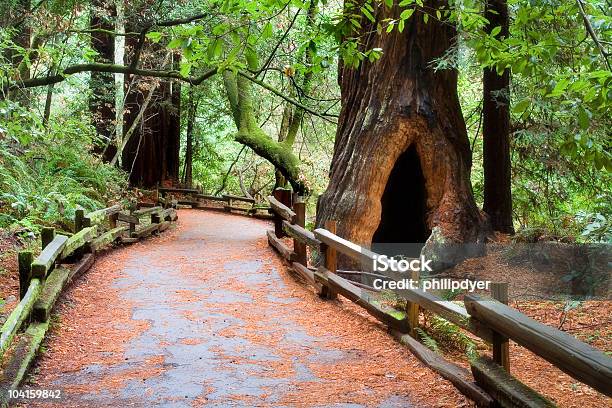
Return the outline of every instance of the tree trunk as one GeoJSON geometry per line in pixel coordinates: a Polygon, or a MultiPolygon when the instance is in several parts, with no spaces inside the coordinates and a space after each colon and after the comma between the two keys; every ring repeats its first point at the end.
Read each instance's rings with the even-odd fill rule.
{"type": "MultiPolygon", "coordinates": [[[[32,39],[32,31],[29,24],[31,4],[30,0],[19,0],[13,9],[9,8],[7,11],[6,16],[2,15],[2,26],[15,29],[13,40],[16,45],[22,47],[26,53],[32,53],[31,41],[32,39]]],[[[28,64],[25,63],[23,55],[11,49],[1,51],[11,63],[14,70],[13,75],[17,82],[30,79],[30,70],[28,64]]],[[[30,92],[26,89],[19,89],[8,94],[9,99],[20,102],[21,106],[28,106],[30,102],[30,92]]]]}
{"type": "MultiPolygon", "coordinates": [[[[180,85],[173,82],[162,82],[154,91],[153,99],[144,112],[142,124],[137,129],[127,143],[123,152],[123,169],[130,173],[130,184],[134,186],[147,187],[178,183],[179,177],[180,118],[180,85]]],[[[126,117],[126,124],[131,124],[135,119],[144,100],[144,95],[136,91],[128,95],[126,109],[130,112],[126,117]]]]}
{"type": "MultiPolygon", "coordinates": [[[[122,168],[129,173],[129,181],[132,186],[149,187],[160,185],[174,185],[179,183],[180,151],[180,85],[178,81],[128,76],[125,81],[130,84],[125,101],[124,129],[131,129],[134,122],[139,122],[131,136],[124,135],[124,147],[122,153],[122,168]],[[139,120],[139,114],[143,106],[142,120],[139,120]],[[149,98],[150,103],[146,103],[149,98]]],[[[141,58],[142,68],[178,69],[179,56],[169,54],[158,46],[153,45],[142,50],[141,58]]],[[[138,39],[134,37],[127,37],[125,46],[126,52],[125,61],[133,61],[134,55],[138,48],[138,39]]],[[[138,26],[130,17],[126,17],[126,31],[136,31],[138,26]]]]}
{"type": "MultiPolygon", "coordinates": [[[[453,27],[430,18],[426,24],[418,10],[407,22],[402,34],[396,28],[390,33],[376,34],[376,24],[362,17],[362,32],[373,33],[362,39],[364,49],[382,48],[384,52],[380,60],[374,63],[363,62],[357,69],[344,65],[339,69],[342,105],[330,172],[329,188],[319,199],[316,224],[322,227],[327,220],[338,220],[338,235],[360,244],[381,243],[424,243],[431,235],[438,241],[462,243],[482,240],[483,219],[474,201],[470,181],[471,154],[466,129],[457,94],[457,71],[449,69],[436,71],[430,64],[448,50],[457,35],[453,27]]],[[[381,5],[376,11],[376,22],[389,18],[397,19],[401,11],[396,4],[391,10],[381,5]]],[[[445,1],[426,1],[424,6],[436,8],[447,5],[445,1]]]]}
{"type": "MultiPolygon", "coordinates": [[[[483,74],[483,156],[484,178],[484,204],[483,209],[489,216],[493,230],[508,233],[513,233],[511,183],[511,167],[509,139],[510,128],[509,97],[510,73],[507,69],[499,76],[495,70],[486,68],[483,74]]],[[[506,0],[489,0],[486,5],[485,14],[489,22],[487,29],[489,33],[496,27],[501,27],[500,37],[507,37],[509,33],[509,27],[508,10],[506,0]]]]}
{"type": "Polygon", "coordinates": [[[49,125],[48,124],[50,117],[52,101],[54,86],[54,84],[51,84],[47,86],[47,91],[45,100],[45,104],[43,116],[43,124],[45,128],[49,125]]]}
{"type": "Polygon", "coordinates": [[[183,177],[183,182],[187,188],[191,188],[193,181],[192,173],[193,151],[193,132],[196,115],[196,103],[194,99],[194,91],[192,86],[190,85],[188,95],[188,113],[186,135],[186,142],[183,177]]]}
{"type": "MultiPolygon", "coordinates": [[[[113,157],[115,152],[114,139],[114,127],[115,115],[114,109],[115,100],[114,79],[112,73],[92,72],[90,82],[91,96],[89,102],[89,107],[96,132],[101,140],[94,148],[94,153],[103,154],[103,160],[107,162],[113,157]]],[[[115,27],[112,20],[114,13],[114,7],[112,1],[100,0],[93,0],[90,21],[90,30],[105,30],[114,31],[115,27]]],[[[99,55],[100,62],[107,63],[112,63],[114,59],[114,40],[112,36],[106,33],[96,31],[91,34],[91,46],[99,55]]]]}

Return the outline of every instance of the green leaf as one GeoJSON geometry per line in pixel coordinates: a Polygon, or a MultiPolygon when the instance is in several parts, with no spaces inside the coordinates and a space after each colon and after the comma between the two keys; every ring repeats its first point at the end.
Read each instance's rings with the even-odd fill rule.
{"type": "Polygon", "coordinates": [[[529,99],[525,99],[515,104],[513,108],[513,112],[518,115],[522,115],[528,108],[531,104],[531,102],[529,99]]]}
{"type": "Polygon", "coordinates": [[[561,79],[561,80],[557,82],[557,83],[553,89],[550,94],[546,95],[549,97],[554,97],[562,95],[567,87],[570,81],[569,79],[561,79]]]}
{"type": "Polygon", "coordinates": [[[364,7],[362,7],[361,10],[362,12],[371,22],[375,22],[375,19],[371,13],[364,7]]]}
{"type": "Polygon", "coordinates": [[[405,20],[403,19],[401,19],[398,24],[398,30],[400,33],[403,32],[405,23],[405,20]]]}
{"type": "Polygon", "coordinates": [[[148,38],[155,43],[158,43],[162,37],[162,33],[160,32],[150,32],[146,34],[147,39],[148,38]]]}
{"type": "Polygon", "coordinates": [[[582,130],[586,130],[589,128],[590,124],[590,119],[589,114],[585,108],[581,107],[580,107],[578,111],[578,121],[579,125],[582,130]]]}
{"type": "MultiPolygon", "coordinates": [[[[405,9],[407,10],[403,10],[399,17],[403,20],[405,20],[411,17],[415,10],[416,9],[405,9]]],[[[402,31],[401,29],[400,31],[402,31]]]]}
{"type": "Polygon", "coordinates": [[[501,31],[501,26],[496,26],[498,27],[494,27],[491,31],[490,36],[493,37],[497,36],[501,31]]]}
{"type": "Polygon", "coordinates": [[[269,21],[264,27],[263,31],[262,32],[262,40],[268,39],[269,38],[273,36],[273,28],[271,23],[269,21]]]}
{"type": "Polygon", "coordinates": [[[174,38],[168,43],[167,47],[171,49],[178,48],[180,48],[183,42],[183,39],[181,38],[174,38]]]}
{"type": "Polygon", "coordinates": [[[185,77],[188,76],[191,70],[191,64],[189,63],[182,63],[180,66],[180,74],[185,77]]]}

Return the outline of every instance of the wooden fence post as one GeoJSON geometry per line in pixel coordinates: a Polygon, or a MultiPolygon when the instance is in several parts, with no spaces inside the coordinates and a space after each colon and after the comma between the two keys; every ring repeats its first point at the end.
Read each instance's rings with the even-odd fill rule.
{"type": "Polygon", "coordinates": [[[53,228],[48,227],[44,227],[41,232],[41,239],[42,249],[43,249],[52,242],[55,237],[55,229],[53,228]]]}
{"type": "Polygon", "coordinates": [[[82,209],[77,209],[75,212],[75,228],[74,232],[77,233],[81,231],[84,227],[84,210],[82,209]]]}
{"type": "MultiPolygon", "coordinates": [[[[132,222],[130,222],[129,225],[129,237],[134,237],[134,235],[136,231],[136,224],[132,222]]],[[[129,213],[132,217],[135,210],[136,209],[134,208],[138,206],[131,202],[130,201],[129,208],[129,213]]]]}
{"type": "MultiPolygon", "coordinates": [[[[278,188],[273,191],[273,197],[286,206],[290,208],[292,207],[291,200],[291,191],[286,189],[278,188]]],[[[286,236],[283,230],[282,226],[283,218],[276,214],[274,216],[274,229],[276,237],[279,238],[286,236]]]]}
{"type": "MultiPolygon", "coordinates": [[[[409,333],[412,337],[416,337],[416,329],[419,323],[419,307],[418,303],[412,302],[407,302],[407,314],[410,333],[409,333]]],[[[411,271],[411,275],[410,279],[418,284],[420,277],[420,271],[416,270],[411,271]]]]}
{"type": "Polygon", "coordinates": [[[109,217],[109,225],[110,229],[113,229],[117,227],[117,223],[119,214],[117,213],[113,214],[112,213],[109,217]]]}
{"type": "Polygon", "coordinates": [[[18,254],[19,280],[19,286],[20,300],[23,298],[28,289],[30,283],[31,277],[31,265],[33,261],[33,253],[30,251],[20,251],[18,254]]]}
{"type": "MultiPolygon", "coordinates": [[[[506,371],[510,372],[509,346],[509,342],[508,338],[494,331],[493,334],[493,340],[492,344],[493,348],[493,360],[499,365],[503,367],[506,371]]],[[[491,288],[491,293],[492,297],[502,303],[507,305],[509,301],[508,288],[508,283],[492,283],[491,288]]]]}
{"type": "Polygon", "coordinates": [[[152,213],[150,219],[151,217],[151,223],[154,224],[159,224],[161,222],[161,218],[159,214],[160,213],[152,213]]]}
{"type": "MultiPolygon", "coordinates": [[[[300,263],[305,266],[308,264],[307,259],[307,248],[306,244],[295,238],[293,240],[294,251],[296,255],[296,262],[300,263]]],[[[293,209],[296,214],[295,220],[295,224],[301,227],[305,228],[305,208],[306,204],[302,200],[301,198],[298,198],[294,204],[293,209]]]]}
{"type": "MultiPolygon", "coordinates": [[[[322,248],[324,260],[324,265],[326,269],[335,274],[337,271],[337,254],[335,249],[327,245],[323,245],[322,248]]],[[[320,296],[327,299],[336,299],[338,295],[328,287],[323,285],[321,287],[320,296]]],[[[329,220],[325,222],[325,229],[334,234],[336,233],[337,228],[337,224],[335,220],[329,220]]]]}

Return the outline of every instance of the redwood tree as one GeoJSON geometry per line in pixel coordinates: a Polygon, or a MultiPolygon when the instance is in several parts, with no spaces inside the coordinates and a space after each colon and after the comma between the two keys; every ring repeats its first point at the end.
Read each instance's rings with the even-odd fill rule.
{"type": "MultiPolygon", "coordinates": [[[[140,123],[124,148],[122,165],[124,170],[130,173],[130,184],[137,186],[150,187],[160,184],[177,184],[179,177],[180,123],[180,86],[177,82],[163,81],[155,88],[152,102],[146,107],[140,123]]],[[[145,93],[134,91],[127,95],[126,108],[129,112],[125,117],[126,127],[131,126],[143,104],[145,93]]]]}
{"type": "MultiPolygon", "coordinates": [[[[380,5],[373,12],[374,22],[362,17],[360,33],[370,33],[361,37],[362,50],[383,49],[381,59],[374,63],[362,62],[357,69],[343,64],[339,71],[342,107],[330,172],[330,184],[318,203],[317,226],[331,219],[338,221],[338,235],[361,244],[376,242],[424,242],[436,228],[435,237],[446,242],[475,242],[482,239],[484,222],[474,200],[470,182],[471,154],[466,129],[457,94],[457,72],[452,69],[435,70],[431,63],[448,51],[456,37],[454,26],[431,18],[425,22],[420,8],[408,19],[402,32],[396,29],[389,33],[377,29],[377,24],[389,18],[397,21],[402,10],[396,4],[391,8],[380,5]]],[[[448,4],[444,1],[426,1],[423,9],[432,10],[448,4]]]]}
{"type": "MultiPolygon", "coordinates": [[[[509,143],[510,123],[509,100],[510,71],[506,68],[500,76],[495,69],[485,68],[483,75],[483,143],[484,191],[484,204],[483,209],[490,217],[491,225],[494,230],[506,233],[513,233],[512,213],[511,177],[510,142],[509,143]]],[[[509,33],[508,9],[506,0],[487,0],[485,15],[489,22],[487,30],[490,34],[497,27],[501,28],[499,35],[506,38],[509,33]]]]}

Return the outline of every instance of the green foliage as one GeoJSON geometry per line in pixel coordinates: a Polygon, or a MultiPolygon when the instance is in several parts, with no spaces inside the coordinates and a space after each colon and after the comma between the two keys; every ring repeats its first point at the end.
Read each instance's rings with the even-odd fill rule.
{"type": "Polygon", "coordinates": [[[440,354],[442,352],[441,351],[436,340],[427,333],[427,332],[420,328],[415,328],[416,331],[424,345],[433,351],[440,354]]]}
{"type": "Polygon", "coordinates": [[[105,207],[107,200],[120,195],[126,186],[125,176],[117,170],[99,162],[90,153],[94,131],[78,117],[74,118],[68,117],[54,120],[48,129],[44,129],[34,114],[11,102],[3,101],[0,105],[0,114],[2,119],[0,123],[0,228],[7,228],[23,234],[37,233],[41,226],[57,224],[62,227],[70,226],[70,220],[74,219],[74,211],[79,207],[89,210],[105,207]]]}

